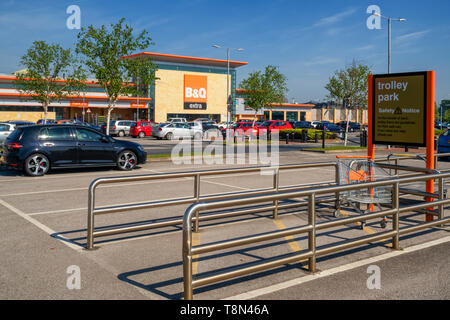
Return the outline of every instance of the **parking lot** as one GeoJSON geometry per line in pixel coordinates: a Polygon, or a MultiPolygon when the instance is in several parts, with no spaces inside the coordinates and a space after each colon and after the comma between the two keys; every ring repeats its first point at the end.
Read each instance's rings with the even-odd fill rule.
{"type": "MultiPolygon", "coordinates": [[[[249,166],[245,165],[200,165],[190,164],[176,165],[170,162],[150,161],[130,173],[109,169],[56,170],[43,177],[31,178],[14,171],[0,170],[0,236],[2,241],[0,271],[0,299],[181,299],[183,295],[182,250],[182,237],[181,226],[169,227],[105,237],[95,239],[95,250],[86,250],[87,198],[89,185],[95,178],[134,175],[142,175],[249,166]],[[79,267],[81,278],[80,290],[69,290],[68,283],[70,265],[79,267]]],[[[309,276],[306,262],[287,265],[253,275],[199,288],[194,291],[196,299],[254,298],[281,299],[309,298],[298,291],[275,289],[271,291],[262,289],[309,276]],[[263,290],[247,297],[241,295],[263,290]]],[[[279,219],[271,219],[271,211],[200,223],[200,232],[194,234],[195,245],[230,239],[303,225],[307,223],[306,205],[298,208],[280,211],[279,219]]],[[[249,265],[255,262],[301,251],[309,246],[306,235],[285,238],[199,256],[193,266],[195,276],[209,274],[219,269],[232,268],[237,265],[249,265]]],[[[131,182],[99,186],[95,201],[97,207],[192,196],[193,182],[189,177],[169,180],[131,182]]],[[[233,175],[220,175],[202,178],[201,195],[248,191],[272,186],[273,177],[256,173],[233,175]]],[[[182,216],[188,205],[129,211],[97,216],[95,224],[96,229],[153,221],[162,221],[169,218],[182,216]]],[[[382,241],[318,259],[318,270],[328,270],[392,252],[389,241],[382,241]]],[[[334,183],[335,168],[318,168],[281,172],[280,186],[334,183]]],[[[363,230],[355,224],[323,231],[318,238],[318,247],[383,231],[378,221],[371,221],[363,230]]],[[[280,164],[286,164],[336,161],[335,155],[290,150],[280,153],[280,164]]],[[[434,228],[412,236],[402,237],[401,246],[405,248],[449,236],[446,228],[434,228]]],[[[316,207],[317,223],[334,219],[332,204],[323,204],[316,207]]],[[[325,299],[345,298],[336,286],[315,295],[325,299]]],[[[411,225],[424,220],[424,215],[410,213],[402,217],[401,226],[411,225]]],[[[417,166],[424,166],[423,162],[416,160],[404,162],[417,166]]],[[[353,279],[363,279],[359,286],[365,286],[366,273],[353,279]]],[[[353,209],[343,210],[343,215],[354,215],[353,209]]],[[[442,162],[439,168],[450,168],[450,162],[442,162]]],[[[450,270],[441,268],[440,275],[450,270]]],[[[407,297],[406,292],[396,297],[407,297]]],[[[439,290],[448,290],[447,286],[439,290]]]]}

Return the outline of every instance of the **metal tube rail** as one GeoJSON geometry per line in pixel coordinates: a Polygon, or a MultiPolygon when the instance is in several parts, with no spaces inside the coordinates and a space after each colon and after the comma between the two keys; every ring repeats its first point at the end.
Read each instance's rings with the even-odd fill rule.
{"type": "MultiPolygon", "coordinates": [[[[297,262],[302,259],[308,258],[310,272],[315,272],[317,256],[326,255],[364,244],[385,239],[392,238],[392,249],[399,249],[399,238],[401,234],[409,233],[450,222],[450,217],[444,218],[442,212],[440,220],[407,228],[399,229],[399,213],[421,209],[427,209],[437,206],[442,207],[446,204],[450,204],[450,199],[443,199],[443,193],[439,192],[439,200],[399,208],[399,184],[404,183],[426,181],[438,179],[443,182],[444,178],[450,177],[450,173],[438,173],[419,176],[363,183],[354,185],[349,185],[315,188],[307,190],[287,192],[279,192],[266,195],[231,199],[222,201],[204,202],[193,204],[185,211],[183,222],[183,251],[184,299],[193,299],[193,289],[200,286],[264,270],[288,263],[297,262]],[[290,230],[285,232],[301,233],[308,232],[308,251],[288,258],[267,262],[233,271],[200,279],[193,280],[192,269],[192,259],[195,254],[203,253],[246,244],[254,243],[280,237],[284,234],[278,231],[262,235],[256,235],[235,240],[229,240],[218,243],[192,247],[192,221],[194,212],[202,210],[223,208],[272,201],[278,201],[286,199],[308,197],[308,225],[290,230]],[[333,193],[392,185],[392,209],[360,216],[347,218],[319,224],[315,224],[315,196],[322,194],[333,193]],[[367,236],[361,239],[316,250],[316,231],[353,222],[370,220],[379,217],[393,215],[393,230],[374,235],[367,236]]],[[[443,186],[442,182],[438,185],[443,186]]]]}
{"type": "MultiPolygon", "coordinates": [[[[263,170],[273,170],[274,174],[274,184],[272,188],[259,189],[246,191],[245,194],[252,193],[255,195],[261,195],[283,188],[279,186],[279,177],[280,171],[308,168],[333,167],[338,165],[334,162],[321,162],[319,163],[291,164],[283,165],[276,167],[266,166],[224,169],[216,170],[205,170],[190,172],[181,172],[158,174],[100,178],[96,179],[90,184],[88,192],[88,208],[86,246],[88,250],[94,249],[94,238],[97,237],[142,230],[163,226],[176,225],[181,223],[181,219],[175,220],[171,223],[168,222],[129,227],[125,227],[114,230],[110,230],[94,232],[95,226],[95,215],[158,207],[196,203],[200,201],[224,200],[239,195],[239,191],[220,195],[216,194],[207,196],[200,196],[200,185],[202,176],[224,175],[246,173],[259,172],[263,170]],[[128,182],[148,181],[166,179],[179,179],[182,178],[193,178],[194,182],[194,189],[193,196],[189,198],[178,198],[155,201],[130,204],[111,207],[95,208],[95,192],[98,186],[105,184],[110,184],[128,182]]],[[[278,212],[278,202],[274,202],[273,215],[276,219],[278,212]]],[[[201,219],[196,219],[195,231],[198,231],[198,223],[201,219]]],[[[298,188],[301,190],[304,186],[298,188]]],[[[294,187],[289,190],[296,189],[294,187]]]]}

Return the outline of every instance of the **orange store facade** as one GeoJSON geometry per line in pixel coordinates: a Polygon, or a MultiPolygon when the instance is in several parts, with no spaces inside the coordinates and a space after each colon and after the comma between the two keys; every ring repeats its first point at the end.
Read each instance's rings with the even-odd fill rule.
{"type": "MultiPolygon", "coordinates": [[[[75,119],[82,120],[93,123],[101,123],[105,121],[107,113],[108,101],[103,89],[94,81],[85,82],[87,88],[85,92],[68,96],[60,101],[51,103],[48,110],[48,118],[57,120],[66,119],[75,119]]],[[[0,75],[0,121],[17,120],[31,121],[35,122],[45,116],[41,104],[30,99],[30,95],[20,93],[16,88],[14,75],[0,75]]],[[[147,106],[151,99],[149,98],[125,97],[120,97],[112,114],[112,119],[146,119],[147,115],[147,106]]]]}

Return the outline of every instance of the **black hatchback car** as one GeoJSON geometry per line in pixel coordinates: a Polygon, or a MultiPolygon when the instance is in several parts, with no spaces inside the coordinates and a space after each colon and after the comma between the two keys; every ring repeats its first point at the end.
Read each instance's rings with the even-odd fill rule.
{"type": "Polygon", "coordinates": [[[47,173],[50,169],[76,167],[116,167],[121,170],[132,170],[138,165],[146,162],[147,154],[141,145],[133,142],[116,140],[93,129],[84,126],[74,125],[34,125],[30,126],[20,127],[13,131],[5,141],[3,147],[5,161],[8,166],[20,170],[31,176],[41,176],[47,173]]]}

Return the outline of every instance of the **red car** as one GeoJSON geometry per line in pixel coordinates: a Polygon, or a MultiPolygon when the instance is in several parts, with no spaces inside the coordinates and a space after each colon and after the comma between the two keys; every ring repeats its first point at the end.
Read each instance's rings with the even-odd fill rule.
{"type": "MultiPolygon", "coordinates": [[[[239,136],[246,135],[244,136],[251,135],[256,135],[257,132],[256,127],[253,127],[253,122],[249,122],[247,121],[245,122],[239,122],[234,125],[228,129],[229,131],[229,135],[232,136],[239,136]]],[[[222,133],[225,138],[226,135],[226,128],[222,128],[222,133]]]]}
{"type": "Polygon", "coordinates": [[[278,130],[293,129],[292,125],[288,122],[287,121],[273,120],[267,120],[269,121],[265,121],[257,127],[258,135],[271,133],[273,129],[274,130],[278,130]]]}
{"type": "Polygon", "coordinates": [[[153,127],[157,127],[158,123],[150,121],[139,121],[136,123],[131,125],[129,134],[134,138],[138,137],[142,138],[146,136],[151,136],[152,129],[153,127]]]}

